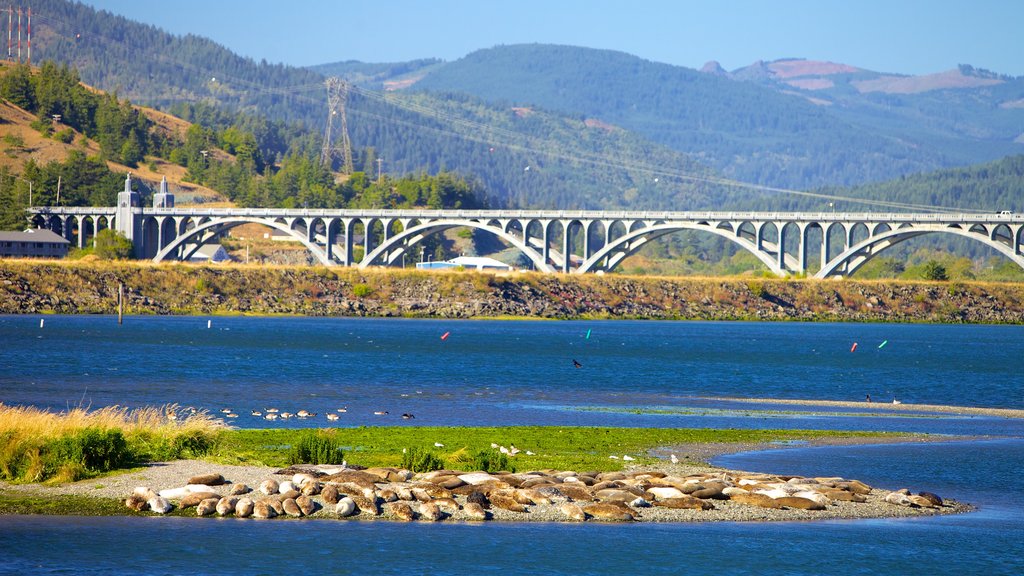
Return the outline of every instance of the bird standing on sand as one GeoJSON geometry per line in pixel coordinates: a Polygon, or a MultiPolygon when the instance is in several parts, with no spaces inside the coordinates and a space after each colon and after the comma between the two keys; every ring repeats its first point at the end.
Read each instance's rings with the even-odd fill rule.
{"type": "Polygon", "coordinates": [[[670,460],[672,464],[678,464],[679,461],[676,455],[674,453],[670,455],[670,460]]]}

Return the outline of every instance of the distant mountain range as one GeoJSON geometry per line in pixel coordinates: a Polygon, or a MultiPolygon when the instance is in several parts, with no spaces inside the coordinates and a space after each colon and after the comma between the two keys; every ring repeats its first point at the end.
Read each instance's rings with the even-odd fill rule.
{"type": "MultiPolygon", "coordinates": [[[[358,167],[373,172],[372,160],[383,158],[384,171],[394,174],[450,169],[480,181],[495,205],[556,208],[663,209],[756,208],[781,204],[817,209],[822,201],[719,184],[722,177],[775,187],[804,189],[881,181],[940,168],[970,165],[1024,152],[1024,80],[965,67],[939,75],[916,77],[876,73],[841,64],[794,60],[760,63],[728,73],[712,62],[701,71],[652,62],[618,52],[554,45],[514,45],[481,50],[453,62],[430,59],[384,64],[341,62],[306,69],[253,61],[199,36],[178,36],[67,0],[39,0],[33,3],[33,56],[77,66],[84,82],[163,110],[178,102],[204,102],[305,125],[312,134],[322,134],[327,109],[324,76],[339,75],[353,84],[346,107],[358,167]]],[[[970,206],[972,198],[954,199],[970,206]]]]}

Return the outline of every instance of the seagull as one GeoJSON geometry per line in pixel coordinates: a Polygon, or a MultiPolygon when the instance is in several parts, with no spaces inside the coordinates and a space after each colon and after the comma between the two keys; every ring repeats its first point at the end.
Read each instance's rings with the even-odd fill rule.
{"type": "Polygon", "coordinates": [[[610,455],[609,458],[610,459],[618,459],[618,456],[614,455],[610,455]]]}
{"type": "Polygon", "coordinates": [[[894,398],[892,403],[895,405],[897,405],[901,404],[901,401],[900,401],[895,398],[894,398]]]}
{"type": "Polygon", "coordinates": [[[491,444],[491,448],[494,449],[498,449],[499,447],[499,445],[495,443],[492,442],[491,444]]]}
{"type": "Polygon", "coordinates": [[[509,454],[513,456],[522,451],[513,445],[510,445],[509,454]]]}
{"type": "Polygon", "coordinates": [[[674,453],[670,455],[670,460],[672,464],[678,464],[679,460],[675,454],[674,453]]]}
{"type": "Polygon", "coordinates": [[[536,454],[531,451],[528,450],[524,453],[529,456],[535,455],[536,454]]]}
{"type": "Polygon", "coordinates": [[[499,452],[501,452],[503,454],[510,454],[509,449],[503,446],[499,446],[499,452]]]}
{"type": "Polygon", "coordinates": [[[442,447],[442,449],[445,445],[444,444],[439,442],[435,442],[434,445],[436,447],[442,447]]]}
{"type": "Polygon", "coordinates": [[[634,459],[634,458],[628,455],[624,455],[622,458],[622,460],[627,461],[633,461],[634,459]]]}

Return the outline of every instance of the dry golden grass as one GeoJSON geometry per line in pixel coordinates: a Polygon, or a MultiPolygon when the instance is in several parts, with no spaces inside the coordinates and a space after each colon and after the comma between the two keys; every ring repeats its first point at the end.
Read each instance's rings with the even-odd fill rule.
{"type": "Polygon", "coordinates": [[[117,406],[112,406],[94,410],[79,408],[57,413],[30,406],[8,406],[0,403],[0,437],[6,438],[10,435],[27,436],[38,438],[56,437],[76,432],[85,428],[118,429],[127,435],[142,432],[161,434],[175,434],[194,431],[212,433],[226,429],[224,423],[203,411],[190,414],[176,404],[135,409],[117,406]]]}

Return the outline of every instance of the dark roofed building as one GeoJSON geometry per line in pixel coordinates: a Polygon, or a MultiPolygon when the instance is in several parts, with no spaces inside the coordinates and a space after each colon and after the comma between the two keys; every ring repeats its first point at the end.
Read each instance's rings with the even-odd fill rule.
{"type": "Polygon", "coordinates": [[[65,258],[71,242],[51,231],[43,229],[32,229],[22,232],[0,231],[0,257],[29,258],[65,258]]]}

